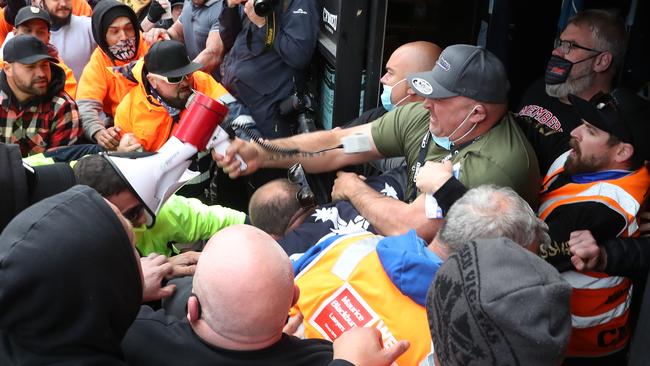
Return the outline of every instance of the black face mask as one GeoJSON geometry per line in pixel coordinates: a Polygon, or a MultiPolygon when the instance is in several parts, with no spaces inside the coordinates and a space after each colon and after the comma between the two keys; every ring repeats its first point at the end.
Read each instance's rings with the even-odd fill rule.
{"type": "Polygon", "coordinates": [[[573,65],[586,61],[595,57],[601,53],[591,56],[576,62],[572,62],[558,56],[552,55],[547,64],[545,75],[545,84],[550,85],[562,84],[567,80],[573,65]]]}

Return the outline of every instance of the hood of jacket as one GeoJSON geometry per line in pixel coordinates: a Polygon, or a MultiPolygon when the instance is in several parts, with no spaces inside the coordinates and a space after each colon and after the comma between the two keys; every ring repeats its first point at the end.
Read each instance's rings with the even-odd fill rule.
{"type": "Polygon", "coordinates": [[[137,314],[142,297],[141,275],[133,247],[121,222],[103,198],[94,190],[86,186],[75,186],[66,191],[41,201],[27,208],[8,225],[0,236],[0,343],[0,364],[71,364],[80,365],[121,363],[120,341],[137,314]]]}
{"type": "Polygon", "coordinates": [[[0,143],[0,192],[0,233],[9,222],[19,213],[30,205],[45,198],[61,192],[73,186],[76,182],[73,171],[69,165],[64,163],[50,163],[44,166],[27,166],[23,163],[19,145],[0,143]]]}
{"type": "Polygon", "coordinates": [[[110,51],[106,39],[106,34],[101,30],[106,27],[103,27],[107,13],[111,10],[118,7],[124,8],[126,11],[136,31],[135,39],[136,51],[136,57],[137,57],[140,45],[139,22],[135,13],[129,6],[115,0],[102,0],[94,7],[91,21],[91,25],[93,36],[97,44],[107,57],[109,57],[113,62],[118,61],[110,51]]]}
{"type": "MultiPolygon", "coordinates": [[[[417,236],[415,230],[411,230],[404,235],[384,237],[379,240],[375,249],[384,271],[401,293],[407,296],[420,305],[425,306],[428,289],[437,271],[443,262],[434,252],[427,248],[427,244],[417,236]]],[[[344,237],[357,235],[362,236],[369,232],[359,232],[345,235],[336,235],[325,238],[311,248],[296,260],[292,264],[296,276],[310,265],[328,247],[344,237]]]]}
{"type": "Polygon", "coordinates": [[[396,287],[405,295],[409,297],[420,305],[425,306],[427,293],[429,287],[434,278],[435,274],[443,262],[434,252],[427,248],[427,243],[417,236],[415,230],[410,230],[407,234],[396,236],[384,237],[377,245],[376,250],[380,261],[386,273],[396,287]]]}
{"type": "Polygon", "coordinates": [[[132,61],[126,64],[118,66],[114,66],[112,69],[113,73],[120,75],[135,83],[139,83],[142,87],[143,81],[143,77],[144,61],[141,57],[140,59],[132,61]]]}

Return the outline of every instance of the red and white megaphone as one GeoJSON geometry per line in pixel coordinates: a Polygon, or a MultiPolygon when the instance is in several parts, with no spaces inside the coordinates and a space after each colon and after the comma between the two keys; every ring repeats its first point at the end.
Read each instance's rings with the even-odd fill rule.
{"type": "MultiPolygon", "coordinates": [[[[146,223],[149,228],[154,225],[156,215],[165,201],[186,182],[200,174],[187,169],[191,163],[190,159],[200,151],[214,149],[223,155],[229,144],[229,135],[219,126],[228,114],[228,108],[223,104],[199,92],[195,91],[193,98],[188,102],[188,106],[180,120],[179,125],[167,142],[153,155],[135,159],[104,155],[116,170],[129,185],[140,201],[145,205],[146,223]]],[[[237,156],[241,163],[241,169],[245,170],[247,166],[241,158],[237,156]]]]}

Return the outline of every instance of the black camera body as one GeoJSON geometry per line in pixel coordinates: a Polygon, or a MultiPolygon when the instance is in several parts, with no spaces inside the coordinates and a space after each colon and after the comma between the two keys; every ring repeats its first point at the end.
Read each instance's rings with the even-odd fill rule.
{"type": "Polygon", "coordinates": [[[296,92],[280,103],[279,108],[280,114],[284,116],[295,115],[296,119],[295,133],[298,134],[312,132],[317,130],[315,122],[314,97],[310,94],[302,92],[296,92]]]}
{"type": "Polygon", "coordinates": [[[254,10],[257,15],[261,17],[265,17],[271,14],[277,2],[277,0],[254,0],[254,10]]]}

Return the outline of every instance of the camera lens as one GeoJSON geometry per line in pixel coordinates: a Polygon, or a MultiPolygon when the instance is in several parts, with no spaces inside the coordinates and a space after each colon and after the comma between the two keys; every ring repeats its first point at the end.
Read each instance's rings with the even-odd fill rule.
{"type": "Polygon", "coordinates": [[[271,0],[255,0],[254,3],[254,10],[257,15],[261,17],[265,17],[271,13],[273,5],[271,0]]]}

